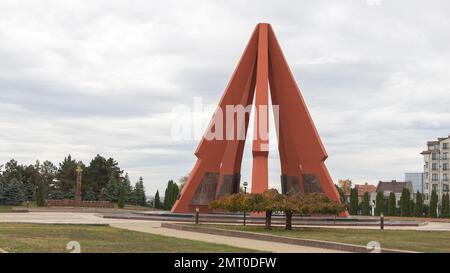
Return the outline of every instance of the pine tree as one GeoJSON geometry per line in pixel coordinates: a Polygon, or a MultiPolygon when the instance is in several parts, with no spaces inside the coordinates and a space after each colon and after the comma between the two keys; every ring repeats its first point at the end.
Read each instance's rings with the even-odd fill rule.
{"type": "Polygon", "coordinates": [[[422,217],[423,215],[423,209],[424,211],[423,205],[423,201],[422,194],[418,191],[417,190],[416,197],[416,202],[414,211],[414,215],[417,217],[422,217]]]}
{"type": "Polygon", "coordinates": [[[391,216],[395,216],[396,214],[396,208],[397,210],[396,201],[396,197],[394,192],[390,192],[388,202],[388,215],[391,216]]]}
{"type": "Polygon", "coordinates": [[[124,187],[125,193],[125,203],[132,203],[133,199],[132,194],[133,188],[130,181],[128,173],[126,173],[125,176],[122,181],[124,187]]]}
{"type": "Polygon", "coordinates": [[[439,217],[438,216],[437,214],[438,200],[438,196],[436,192],[434,191],[433,190],[430,199],[430,209],[429,213],[430,217],[435,218],[439,217]]]}
{"type": "Polygon", "coordinates": [[[349,211],[351,215],[357,215],[358,213],[358,189],[356,188],[352,188],[350,192],[350,211],[349,211]]]}
{"type": "Polygon", "coordinates": [[[126,196],[126,186],[123,181],[122,181],[119,186],[119,190],[118,205],[119,208],[124,208],[125,204],[126,196]]]}
{"type": "Polygon", "coordinates": [[[367,216],[370,215],[370,197],[368,192],[365,192],[364,197],[363,195],[362,208],[362,214],[367,216]]]}
{"type": "Polygon", "coordinates": [[[4,204],[7,205],[20,205],[25,201],[23,189],[23,183],[14,178],[8,182],[4,183],[3,192],[4,204]]]}
{"type": "Polygon", "coordinates": [[[117,176],[116,178],[115,174],[112,174],[109,181],[107,183],[105,188],[105,192],[104,199],[108,201],[115,202],[119,201],[118,200],[119,192],[119,186],[117,176]]]}
{"type": "Polygon", "coordinates": [[[158,189],[157,191],[154,198],[154,208],[157,209],[161,209],[162,207],[162,206],[161,202],[160,197],[158,189]]]}
{"type": "Polygon", "coordinates": [[[410,191],[406,188],[404,188],[400,199],[400,212],[401,216],[406,217],[410,216],[410,210],[411,202],[410,191]]]}
{"type": "Polygon", "coordinates": [[[384,215],[384,193],[382,192],[378,192],[376,196],[376,203],[375,214],[378,216],[380,216],[382,212],[384,215]]]}
{"type": "MultiPolygon", "coordinates": [[[[61,194],[62,198],[73,199],[75,194],[76,180],[76,172],[77,164],[76,160],[72,159],[71,155],[68,155],[59,165],[57,176],[57,181],[54,186],[54,188],[59,190],[61,194]]],[[[83,187],[85,187],[85,179],[83,179],[83,187]]]]}
{"type": "Polygon", "coordinates": [[[146,197],[145,190],[142,177],[140,177],[138,183],[137,181],[133,190],[133,194],[135,203],[137,205],[145,206],[146,204],[146,197]]]}

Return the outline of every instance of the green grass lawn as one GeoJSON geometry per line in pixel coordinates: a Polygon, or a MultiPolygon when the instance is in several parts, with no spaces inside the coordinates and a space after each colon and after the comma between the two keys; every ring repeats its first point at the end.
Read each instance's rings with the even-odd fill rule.
{"type": "Polygon", "coordinates": [[[81,245],[81,252],[90,253],[135,252],[133,253],[146,252],[255,252],[251,250],[229,246],[176,238],[156,235],[115,228],[105,225],[80,225],[46,224],[24,224],[2,223],[0,226],[0,248],[9,252],[50,252],[54,253],[61,252],[69,252],[66,248],[66,244],[70,241],[78,241],[81,245]]]}
{"type": "Polygon", "coordinates": [[[248,226],[210,225],[203,225],[206,226],[253,232],[267,233],[280,236],[329,241],[346,243],[360,245],[366,245],[371,241],[376,241],[380,243],[382,248],[386,248],[404,250],[423,252],[450,252],[450,232],[444,231],[420,231],[380,230],[347,229],[313,228],[304,228],[288,231],[282,228],[274,228],[270,231],[265,231],[263,227],[248,226]]]}

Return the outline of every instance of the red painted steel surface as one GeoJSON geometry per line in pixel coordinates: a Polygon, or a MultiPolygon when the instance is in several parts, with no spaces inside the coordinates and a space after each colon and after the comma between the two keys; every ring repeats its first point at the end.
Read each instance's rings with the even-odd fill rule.
{"type": "MultiPolygon", "coordinates": [[[[260,23],[256,27],[221,99],[218,106],[222,110],[223,116],[218,116],[224,125],[222,139],[207,139],[204,135],[195,153],[198,159],[180,195],[172,210],[179,213],[195,211],[197,207],[202,211],[209,211],[206,203],[200,197],[194,202],[194,197],[200,193],[207,193],[206,185],[216,185],[213,195],[219,196],[222,189],[227,189],[230,177],[237,180],[240,174],[245,139],[241,140],[235,138],[227,140],[227,132],[233,132],[235,137],[237,130],[244,129],[247,134],[249,115],[245,115],[245,119],[240,120],[233,116],[234,125],[226,124],[227,111],[226,105],[249,107],[255,100],[254,135],[253,146],[252,193],[260,193],[268,188],[268,153],[269,141],[265,136],[268,132],[268,124],[258,122],[260,118],[268,122],[267,114],[270,108],[268,104],[269,88],[272,104],[279,106],[278,143],[282,174],[298,184],[299,191],[304,191],[316,183],[324,194],[334,201],[339,202],[339,195],[324,163],[327,155],[301,93],[291,72],[270,24],[260,23]],[[261,111],[260,106],[266,107],[266,111],[261,111]],[[312,181],[305,181],[306,176],[312,181]],[[218,178],[213,182],[216,173],[218,178]],[[204,174],[213,174],[208,177],[204,174]]],[[[215,131],[217,120],[213,117],[208,127],[207,132],[215,131]]]]}

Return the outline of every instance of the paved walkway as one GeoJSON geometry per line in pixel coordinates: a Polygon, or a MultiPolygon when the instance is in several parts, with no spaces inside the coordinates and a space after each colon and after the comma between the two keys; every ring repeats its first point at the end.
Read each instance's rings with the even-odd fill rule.
{"type": "Polygon", "coordinates": [[[119,228],[167,236],[213,243],[224,244],[244,248],[264,251],[284,253],[334,253],[339,252],[333,250],[271,242],[256,240],[223,236],[192,232],[161,228],[161,222],[157,221],[152,221],[112,219],[108,219],[102,218],[93,213],[33,212],[28,213],[0,213],[0,222],[27,223],[49,223],[94,224],[109,224],[114,227],[119,228]]]}
{"type": "Polygon", "coordinates": [[[187,231],[183,231],[165,228],[161,228],[161,222],[141,222],[139,223],[117,223],[111,224],[111,226],[121,228],[137,231],[179,238],[223,244],[244,248],[280,253],[337,253],[340,251],[310,247],[294,245],[279,243],[257,240],[224,236],[201,233],[187,231]]]}

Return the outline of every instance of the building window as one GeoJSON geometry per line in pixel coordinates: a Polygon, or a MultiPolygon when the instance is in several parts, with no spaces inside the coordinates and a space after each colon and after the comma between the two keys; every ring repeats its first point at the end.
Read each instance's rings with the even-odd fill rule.
{"type": "Polygon", "coordinates": [[[432,170],[435,170],[433,171],[438,170],[438,164],[436,163],[432,163],[432,170]]]}
{"type": "Polygon", "coordinates": [[[443,149],[449,149],[449,143],[443,143],[443,149]]]}
{"type": "Polygon", "coordinates": [[[443,175],[443,180],[445,181],[449,181],[449,175],[450,174],[446,173],[444,174],[443,175]]]}
{"type": "Polygon", "coordinates": [[[439,189],[437,184],[433,184],[432,187],[432,191],[435,191],[436,193],[440,190],[437,189],[439,189]]]}
{"type": "Polygon", "coordinates": [[[438,158],[437,153],[433,152],[432,155],[432,160],[438,160],[438,158]]]}
{"type": "Polygon", "coordinates": [[[443,192],[449,192],[449,185],[447,184],[443,184],[443,192]]]}
{"type": "Polygon", "coordinates": [[[448,160],[448,156],[450,154],[448,152],[444,152],[443,155],[443,160],[448,160]]]}
{"type": "Polygon", "coordinates": [[[432,181],[438,181],[438,174],[434,173],[432,175],[432,181]]]}
{"type": "Polygon", "coordinates": [[[429,174],[427,171],[425,174],[425,179],[428,180],[429,178],[429,174]]]}
{"type": "Polygon", "coordinates": [[[429,184],[427,182],[425,185],[425,189],[428,190],[429,188],[429,184]]]}
{"type": "Polygon", "coordinates": [[[449,163],[444,163],[443,166],[443,170],[447,170],[445,171],[449,170],[449,163]]]}

